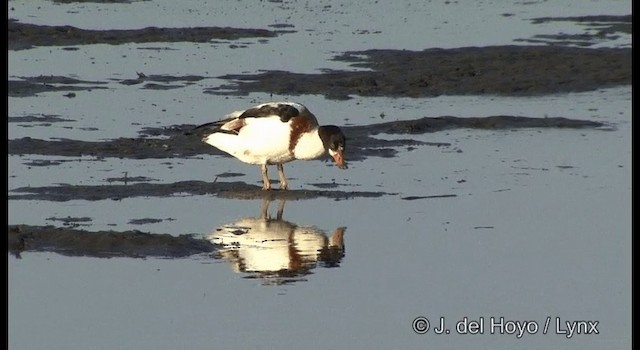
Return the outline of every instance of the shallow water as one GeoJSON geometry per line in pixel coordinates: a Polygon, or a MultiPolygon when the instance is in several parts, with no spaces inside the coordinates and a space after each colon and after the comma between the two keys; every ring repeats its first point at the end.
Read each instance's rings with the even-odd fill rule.
{"type": "MultiPolygon", "coordinates": [[[[387,120],[449,115],[464,117],[496,115],[560,116],[605,122],[611,127],[600,129],[451,130],[410,137],[421,141],[450,143],[450,147],[417,146],[389,159],[372,157],[352,163],[346,172],[320,161],[291,163],[286,170],[294,190],[335,183],[340,191],[385,191],[384,197],[337,200],[323,198],[285,202],[283,220],[315,232],[314,239],[330,238],[337,228],[345,227],[341,256],[334,265],[312,260],[303,274],[282,279],[260,276],[239,267],[248,254],[230,260],[215,252],[180,259],[79,257],[47,252],[23,252],[19,257],[8,255],[8,348],[88,349],[261,348],[354,348],[629,348],[631,343],[631,86],[589,92],[536,97],[448,96],[427,99],[355,98],[345,101],[329,101],[320,96],[296,96],[327,123],[361,125],[387,120]],[[490,328],[490,317],[536,322],[536,334],[499,334],[497,327],[490,328]],[[567,334],[565,321],[597,321],[598,334],[567,334]],[[464,318],[484,322],[483,334],[461,335],[455,324],[464,318]],[[419,336],[412,329],[412,321],[422,315],[432,322],[428,333],[419,336]],[[451,334],[434,334],[442,316],[451,334]],[[551,322],[546,335],[543,328],[548,317],[551,322]]],[[[82,91],[74,98],[61,98],[62,92],[49,92],[30,97],[9,97],[9,116],[54,115],[73,121],[9,123],[9,138],[66,138],[95,141],[119,137],[136,137],[144,127],[202,123],[271,96],[218,96],[203,94],[202,89],[224,83],[211,77],[232,72],[278,69],[305,72],[344,66],[329,60],[336,52],[374,48],[421,48],[505,44],[537,34],[582,31],[580,26],[566,21],[534,26],[530,18],[631,13],[630,2],[593,1],[588,3],[553,1],[500,4],[482,1],[471,7],[455,2],[411,2],[375,3],[359,6],[327,1],[313,5],[294,2],[258,2],[256,15],[246,16],[250,3],[231,1],[213,5],[203,2],[134,2],[130,4],[56,3],[11,1],[9,15],[29,23],[74,25],[85,28],[138,28],[149,26],[211,25],[261,28],[287,22],[297,32],[262,41],[246,40],[246,47],[230,48],[233,42],[205,44],[169,44],[87,45],[74,52],[51,47],[9,52],[9,77],[58,75],[87,80],[131,79],[137,74],[203,75],[209,78],[178,89],[152,90],[110,82],[107,90],[82,91]],[[292,47],[309,49],[284,63],[276,58],[292,47]],[[171,50],[140,50],[145,47],[167,47],[171,50]],[[408,29],[433,35],[406,34],[408,29]],[[315,45],[300,46],[311,39],[315,45]]],[[[176,195],[168,198],[138,197],[119,200],[53,202],[33,200],[9,200],[8,224],[63,225],[63,218],[91,218],[74,222],[85,230],[138,230],[155,234],[193,234],[204,239],[223,226],[261,215],[262,200],[231,200],[214,196],[176,195]]],[[[204,155],[191,159],[140,160],[9,155],[9,190],[25,186],[46,186],[59,183],[101,185],[122,177],[146,177],[162,183],[190,180],[210,181],[226,171],[240,175],[216,180],[259,183],[259,169],[228,158],[204,155]],[[60,161],[60,165],[36,166],[33,162],[60,161]]],[[[288,238],[268,238],[278,246],[251,245],[250,254],[263,254],[276,261],[296,261],[309,246],[288,238]]],[[[628,45],[624,38],[597,45],[628,45]]],[[[274,201],[268,215],[277,216],[274,201]]],[[[376,135],[387,140],[404,136],[376,135]]]]}

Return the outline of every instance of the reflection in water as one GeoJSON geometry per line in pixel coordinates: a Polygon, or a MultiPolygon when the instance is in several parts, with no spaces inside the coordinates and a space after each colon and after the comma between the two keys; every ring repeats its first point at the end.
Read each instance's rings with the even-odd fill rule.
{"type": "Polygon", "coordinates": [[[246,278],[261,278],[264,284],[284,284],[302,280],[318,265],[326,267],[337,267],[344,256],[344,243],[343,238],[346,228],[342,227],[336,229],[330,237],[317,228],[300,226],[282,219],[285,204],[284,200],[279,201],[275,219],[269,216],[270,200],[264,199],[262,205],[260,217],[252,218],[244,218],[232,223],[221,226],[208,236],[209,241],[222,246],[215,254],[216,258],[227,260],[231,264],[234,271],[247,274],[246,278]]]}

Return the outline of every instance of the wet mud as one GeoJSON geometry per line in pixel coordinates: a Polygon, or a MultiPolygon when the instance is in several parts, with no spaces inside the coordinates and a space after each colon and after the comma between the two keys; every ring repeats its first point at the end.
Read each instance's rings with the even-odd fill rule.
{"type": "Polygon", "coordinates": [[[531,20],[532,23],[537,24],[559,22],[574,22],[586,26],[589,32],[578,34],[570,34],[562,33],[551,35],[535,35],[531,38],[527,39],[517,39],[516,42],[522,42],[538,44],[565,45],[572,45],[586,47],[593,46],[596,42],[617,40],[621,33],[628,34],[632,34],[632,16],[610,16],[602,15],[600,16],[555,17],[547,17],[535,18],[531,20]]]}
{"type": "MultiPolygon", "coordinates": [[[[202,142],[200,134],[192,133],[195,126],[183,124],[157,128],[145,128],[140,132],[141,136],[137,138],[121,138],[104,141],[86,141],[66,139],[46,140],[27,137],[8,140],[8,155],[39,155],[72,157],[91,156],[100,159],[110,157],[136,159],[188,158],[204,155],[213,155],[228,156],[227,154],[202,142]]],[[[503,116],[464,118],[450,116],[434,117],[424,117],[412,120],[384,122],[361,126],[347,126],[341,127],[349,142],[348,161],[362,160],[372,156],[393,157],[398,153],[393,148],[401,147],[425,146],[447,147],[449,143],[432,143],[409,139],[386,140],[375,138],[376,134],[398,134],[415,135],[459,128],[484,129],[547,128],[602,128],[608,126],[599,122],[559,117],[543,117],[503,116]]]]}
{"type": "Polygon", "coordinates": [[[136,231],[126,231],[122,232],[108,231],[89,232],[71,228],[58,228],[51,226],[8,225],[8,251],[18,258],[22,252],[52,252],[68,256],[86,256],[104,258],[121,257],[144,258],[148,257],[169,258],[177,258],[191,256],[197,254],[210,253],[214,252],[217,246],[209,241],[195,236],[186,234],[178,236],[174,236],[167,234],[155,234],[136,231]]]}
{"type": "Polygon", "coordinates": [[[266,71],[255,74],[231,74],[220,77],[233,82],[224,86],[208,89],[204,92],[220,95],[230,94],[234,95],[255,92],[295,95],[310,94],[320,94],[329,99],[347,100],[352,95],[374,97],[382,96],[401,97],[431,97],[443,95],[479,95],[528,96],[557,93],[590,91],[600,88],[631,84],[631,49],[623,48],[590,49],[571,47],[545,46],[495,46],[491,47],[471,47],[451,49],[429,49],[422,51],[392,50],[374,50],[347,52],[334,60],[350,62],[355,67],[369,69],[365,71],[330,71],[314,74],[306,74],[284,71],[266,71]]]}
{"type": "MultiPolygon", "coordinates": [[[[249,74],[232,73],[213,77],[191,76],[180,77],[165,75],[145,76],[143,72],[133,78],[121,80],[121,84],[142,84],[145,89],[177,89],[207,78],[226,79],[229,83],[216,87],[203,89],[204,93],[219,95],[246,95],[253,92],[259,92],[286,95],[318,94],[330,99],[342,100],[357,96],[427,97],[443,95],[480,95],[529,96],[556,93],[591,91],[600,88],[631,84],[632,48],[585,48],[606,39],[615,39],[616,35],[630,32],[632,16],[590,16],[581,17],[537,18],[533,22],[571,21],[587,24],[586,33],[571,36],[561,33],[547,37],[539,36],[519,40],[548,45],[468,47],[449,49],[432,48],[421,51],[379,49],[347,52],[337,55],[334,60],[348,63],[355,69],[347,70],[329,70],[312,74],[306,74],[287,71],[265,71],[249,74]]],[[[8,27],[8,50],[24,49],[39,45],[46,46],[80,45],[101,43],[112,44],[151,42],[208,42],[214,39],[232,40],[249,37],[273,37],[288,32],[257,29],[225,28],[146,28],[138,30],[84,30],[67,26],[44,26],[21,23],[10,19],[8,27]]],[[[8,79],[8,96],[27,96],[47,91],[71,91],[96,89],[108,82],[94,82],[91,86],[63,77],[23,77],[19,80],[8,79]]]]}
{"type": "Polygon", "coordinates": [[[8,96],[13,97],[25,97],[37,95],[38,93],[54,91],[61,91],[70,92],[65,97],[74,97],[73,91],[91,91],[97,89],[107,89],[106,82],[84,81],[67,77],[57,76],[40,76],[36,77],[20,77],[20,80],[9,79],[7,83],[8,92],[8,96]]]}
{"type": "Polygon", "coordinates": [[[214,40],[233,40],[249,38],[272,38],[286,31],[280,30],[276,31],[263,29],[252,29],[221,27],[158,28],[154,27],[126,30],[90,30],[69,26],[53,26],[22,23],[13,19],[8,19],[8,50],[22,50],[40,46],[63,46],[97,44],[108,44],[115,45],[128,43],[173,42],[210,42],[214,40]]]}
{"type": "MultiPolygon", "coordinates": [[[[219,95],[238,95],[261,92],[285,95],[320,94],[329,99],[348,99],[352,96],[429,97],[444,95],[488,95],[525,96],[584,91],[631,84],[632,48],[584,48],[630,31],[632,16],[592,16],[588,17],[533,19],[539,23],[559,20],[580,22],[592,29],[577,37],[560,33],[555,36],[526,38],[521,41],[546,44],[535,46],[516,46],[468,47],[451,49],[350,51],[337,55],[334,59],[351,65],[353,69],[306,74],[284,71],[261,71],[256,74],[232,73],[220,77],[155,75],[133,72],[130,78],[105,81],[85,81],[63,76],[13,77],[8,80],[8,96],[23,97],[50,91],[66,92],[65,97],[74,98],[74,92],[108,88],[110,82],[138,86],[142,89],[178,89],[212,77],[226,79],[229,83],[219,87],[203,89],[203,93],[219,95]]],[[[239,174],[219,174],[220,180],[160,183],[148,178],[115,178],[102,186],[63,184],[53,186],[11,188],[8,200],[43,200],[50,201],[89,200],[116,200],[142,196],[159,197],[193,195],[212,195],[225,198],[244,199],[291,200],[321,198],[343,199],[397,195],[384,192],[365,192],[334,190],[335,184],[309,184],[318,190],[263,191],[260,186],[222,179],[239,174]]],[[[178,257],[211,252],[216,248],[212,243],[184,235],[179,237],[135,231],[115,232],[111,231],[89,232],[74,228],[86,224],[85,218],[51,218],[66,227],[14,225],[8,227],[9,251],[17,256],[24,251],[51,251],[66,255],[147,257],[178,257]]],[[[413,120],[388,122],[359,126],[345,126],[343,130],[348,139],[348,161],[355,162],[371,157],[395,157],[401,151],[423,146],[452,147],[447,143],[429,143],[410,138],[415,135],[457,128],[502,129],[531,128],[610,128],[598,122],[557,117],[515,116],[495,116],[471,118],[416,116],[413,120]],[[399,139],[387,140],[375,138],[377,134],[402,135],[399,139]]],[[[30,156],[93,157],[93,162],[111,158],[146,159],[182,159],[225,154],[203,143],[199,135],[190,133],[195,125],[171,125],[162,127],[142,129],[137,138],[121,138],[95,142],[65,139],[43,140],[28,137],[8,140],[8,155],[30,156]]],[[[137,30],[86,30],[68,26],[47,26],[22,23],[10,19],[8,23],[8,50],[22,50],[38,46],[56,46],[75,51],[77,45],[165,42],[207,42],[248,38],[270,38],[288,33],[291,29],[275,30],[208,27],[204,28],[145,28],[137,30]]],[[[37,116],[9,116],[8,121],[24,127],[68,121],[66,116],[41,115],[37,116]]],[[[28,160],[30,166],[56,166],[72,160],[67,158],[58,160],[28,160]]],[[[453,194],[439,194],[431,196],[407,196],[401,200],[445,200],[453,194]]],[[[146,224],[159,219],[140,219],[132,224],[146,224]]]]}
{"type": "Polygon", "coordinates": [[[136,197],[162,197],[196,195],[214,195],[222,198],[245,199],[276,199],[295,200],[319,198],[330,198],[338,200],[362,197],[378,197],[391,194],[382,192],[345,191],[329,190],[277,190],[264,191],[261,186],[247,184],[243,182],[229,182],[181,181],[172,183],[161,184],[141,183],[122,185],[113,184],[92,186],[63,184],[56,186],[32,187],[23,187],[10,190],[14,193],[8,196],[8,200],[39,200],[56,201],[85,200],[89,201],[110,200],[119,200],[136,197]]]}
{"type": "MultiPolygon", "coordinates": [[[[345,199],[361,197],[378,197],[392,194],[384,192],[373,192],[330,190],[336,184],[310,184],[320,190],[263,191],[260,186],[247,184],[243,182],[220,181],[216,178],[210,182],[198,181],[185,181],[170,183],[148,183],[154,179],[140,178],[113,178],[105,185],[92,186],[68,184],[40,187],[24,187],[12,189],[8,200],[39,200],[58,201],[81,200],[118,200],[134,197],[162,197],[178,195],[212,195],[224,198],[245,199],[282,199],[293,200],[319,198],[345,199]]],[[[360,161],[370,157],[394,157],[401,151],[421,146],[450,147],[449,143],[432,143],[407,138],[392,140],[385,140],[373,137],[378,134],[416,135],[457,128],[502,129],[531,128],[604,128],[604,124],[597,122],[564,118],[538,118],[511,116],[498,116],[467,118],[445,116],[435,118],[425,117],[413,120],[385,122],[362,126],[348,126],[343,128],[349,145],[347,158],[348,162],[360,161]]],[[[138,159],[194,158],[209,154],[224,156],[229,155],[201,142],[201,135],[191,133],[196,125],[181,125],[162,128],[146,128],[141,138],[122,138],[109,141],[94,142],[75,140],[45,140],[29,138],[13,139],[8,141],[8,155],[39,155],[73,157],[92,156],[98,161],[108,157],[138,159]]],[[[55,166],[64,162],[47,161],[46,166],[55,166]]],[[[233,174],[220,174],[220,178],[233,177],[233,174]]]]}
{"type": "MultiPolygon", "coordinates": [[[[142,72],[137,72],[137,77],[111,80],[127,85],[141,84],[141,88],[158,90],[179,89],[206,79],[223,79],[230,82],[220,86],[202,89],[204,93],[223,96],[228,95],[246,95],[255,92],[294,96],[307,94],[324,95],[327,99],[346,100],[353,96],[374,97],[434,97],[442,95],[477,95],[532,96],[557,93],[580,92],[631,84],[632,74],[631,68],[632,52],[630,48],[608,48],[594,49],[558,46],[496,46],[492,47],[473,47],[450,49],[430,49],[422,51],[392,50],[374,50],[347,52],[334,59],[347,62],[355,68],[367,70],[344,71],[330,70],[319,73],[300,73],[285,71],[263,71],[256,74],[230,74],[212,77],[196,76],[146,75],[142,72]]],[[[107,89],[108,82],[86,82],[67,77],[51,76],[39,76],[8,80],[8,96],[22,97],[50,91],[90,91],[96,89],[107,89]]]]}

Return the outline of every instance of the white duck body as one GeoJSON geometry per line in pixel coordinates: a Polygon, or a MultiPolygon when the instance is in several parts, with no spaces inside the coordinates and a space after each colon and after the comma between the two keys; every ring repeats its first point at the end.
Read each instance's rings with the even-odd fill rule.
{"type": "MultiPolygon", "coordinates": [[[[278,115],[268,117],[254,118],[244,118],[242,126],[237,134],[220,132],[214,133],[204,138],[205,142],[237,158],[243,162],[256,165],[285,163],[296,159],[307,160],[315,159],[325,154],[326,150],[319,135],[317,126],[301,134],[292,149],[290,142],[292,138],[292,126],[293,120],[283,123],[278,115]]],[[[221,127],[222,130],[232,130],[233,125],[238,123],[240,119],[233,119],[221,127]]]]}

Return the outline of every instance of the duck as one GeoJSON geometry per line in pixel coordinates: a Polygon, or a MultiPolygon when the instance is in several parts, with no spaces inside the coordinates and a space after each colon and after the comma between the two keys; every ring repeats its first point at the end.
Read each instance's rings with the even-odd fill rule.
{"type": "Polygon", "coordinates": [[[345,158],[346,137],[340,128],[334,125],[324,125],[320,126],[316,117],[306,106],[296,102],[268,102],[242,110],[236,111],[226,115],[223,119],[197,126],[194,130],[203,130],[202,141],[232,156],[245,163],[259,165],[261,170],[263,185],[262,190],[271,190],[272,186],[268,173],[268,165],[276,165],[278,171],[281,190],[287,190],[289,186],[284,171],[284,164],[296,160],[313,160],[329,154],[339,169],[347,169],[345,158]]]}

